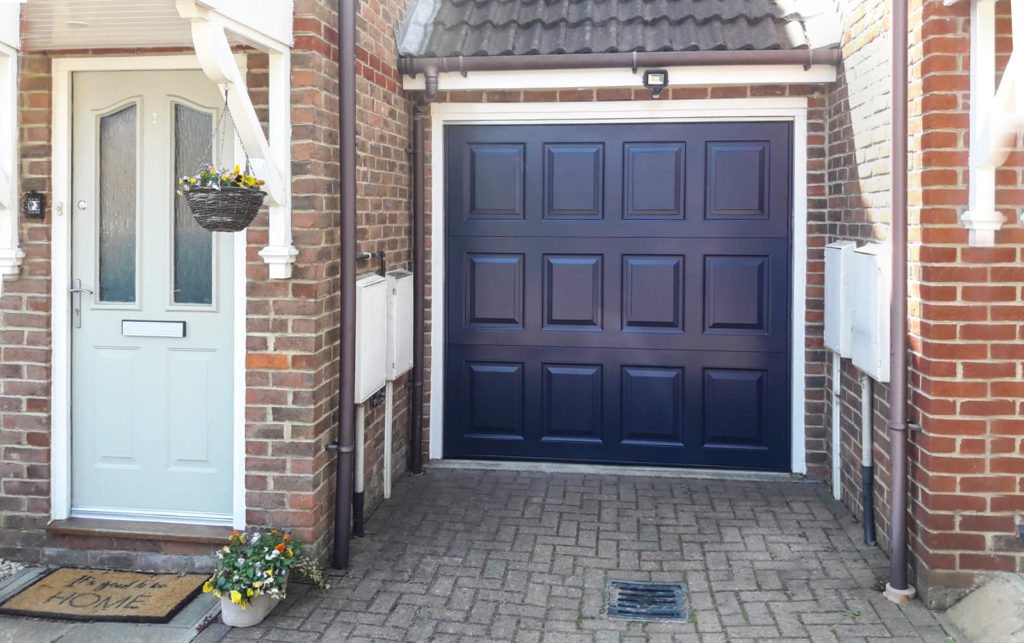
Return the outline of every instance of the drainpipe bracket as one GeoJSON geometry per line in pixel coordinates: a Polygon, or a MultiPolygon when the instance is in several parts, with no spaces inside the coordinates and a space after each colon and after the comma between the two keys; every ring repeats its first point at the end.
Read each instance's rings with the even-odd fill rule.
{"type": "Polygon", "coordinates": [[[923,433],[923,427],[919,424],[911,422],[907,424],[907,428],[912,432],[919,433],[923,433]]]}
{"type": "Polygon", "coordinates": [[[334,441],[325,446],[325,450],[331,451],[335,451],[339,453],[353,453],[355,449],[354,445],[344,446],[340,446],[338,442],[334,441]]]}
{"type": "Polygon", "coordinates": [[[904,604],[909,602],[916,597],[916,589],[909,584],[906,589],[900,589],[894,588],[887,582],[882,595],[888,600],[897,604],[904,604]]]}

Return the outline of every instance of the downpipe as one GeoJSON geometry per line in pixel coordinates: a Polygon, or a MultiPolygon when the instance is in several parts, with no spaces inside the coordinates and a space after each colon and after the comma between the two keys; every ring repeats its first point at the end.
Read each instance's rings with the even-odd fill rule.
{"type": "Polygon", "coordinates": [[[340,271],[340,333],[338,427],[338,440],[332,447],[337,450],[337,466],[335,492],[334,536],[332,566],[336,569],[346,569],[349,563],[353,489],[355,390],[355,324],[356,222],[355,77],[355,0],[337,0],[338,21],[339,131],[340,187],[341,195],[339,219],[340,271]]]}
{"type": "Polygon", "coordinates": [[[892,205],[890,235],[892,250],[890,326],[890,381],[888,395],[889,416],[888,422],[891,476],[890,525],[891,530],[889,579],[883,594],[891,602],[902,603],[912,600],[917,593],[908,581],[908,519],[907,492],[908,488],[907,349],[908,320],[907,287],[907,247],[908,95],[908,0],[891,0],[892,82],[892,126],[890,172],[892,205]]]}

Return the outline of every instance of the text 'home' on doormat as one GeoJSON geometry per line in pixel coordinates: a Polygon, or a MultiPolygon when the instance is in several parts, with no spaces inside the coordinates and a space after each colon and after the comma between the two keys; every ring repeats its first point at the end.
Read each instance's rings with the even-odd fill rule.
{"type": "Polygon", "coordinates": [[[0,613],[75,620],[156,623],[166,623],[196,595],[207,577],[203,575],[161,574],[68,568],[59,568],[48,574],[0,605],[0,613]]]}

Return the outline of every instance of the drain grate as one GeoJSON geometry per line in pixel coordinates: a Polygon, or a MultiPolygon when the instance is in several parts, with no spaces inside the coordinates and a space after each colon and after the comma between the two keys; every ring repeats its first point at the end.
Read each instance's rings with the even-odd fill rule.
{"type": "Polygon", "coordinates": [[[661,620],[688,621],[690,617],[690,605],[686,583],[659,583],[610,580],[608,584],[608,616],[615,618],[641,620],[661,620]]]}

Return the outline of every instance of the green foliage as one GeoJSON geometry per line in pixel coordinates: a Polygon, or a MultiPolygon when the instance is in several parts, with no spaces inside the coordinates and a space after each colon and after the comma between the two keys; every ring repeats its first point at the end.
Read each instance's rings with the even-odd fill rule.
{"type": "Polygon", "coordinates": [[[228,544],[216,553],[217,561],[213,575],[204,585],[203,592],[212,592],[218,597],[225,595],[244,609],[252,596],[265,595],[280,598],[285,596],[288,570],[296,566],[301,557],[301,544],[290,536],[275,529],[262,533],[255,531],[248,535],[237,531],[232,534],[228,544]]]}

